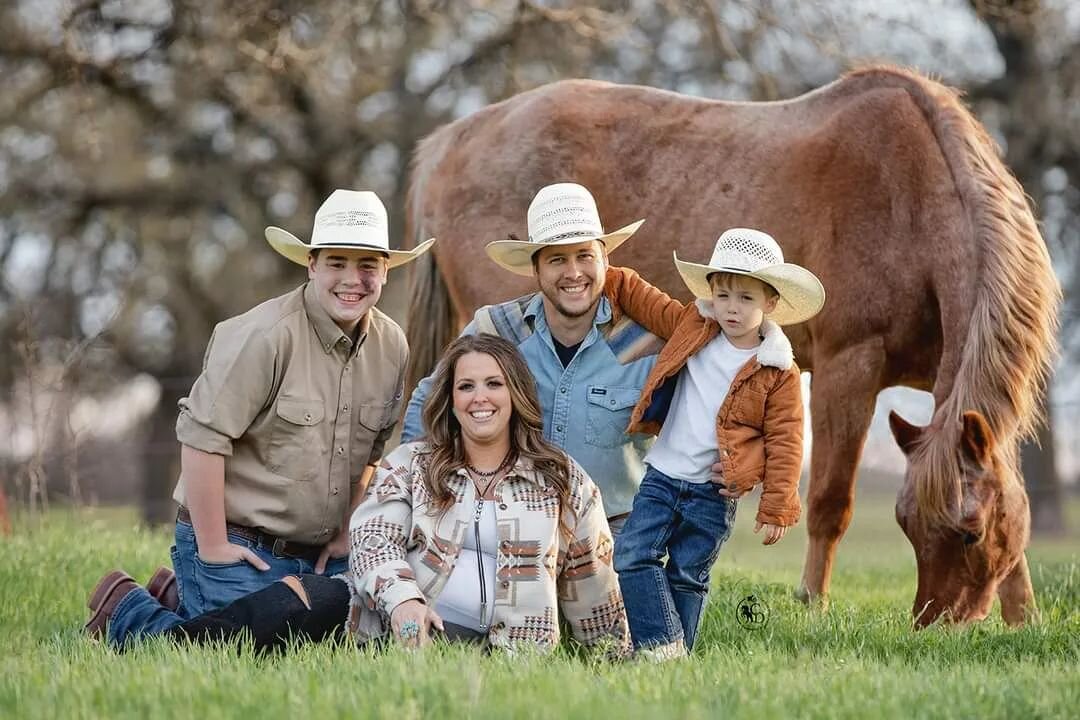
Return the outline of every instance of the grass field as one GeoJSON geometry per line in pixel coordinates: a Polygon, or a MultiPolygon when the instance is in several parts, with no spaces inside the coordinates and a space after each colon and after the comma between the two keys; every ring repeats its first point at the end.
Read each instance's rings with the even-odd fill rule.
{"type": "Polygon", "coordinates": [[[178,648],[158,639],[121,656],[83,638],[86,593],[105,570],[119,565],[143,580],[168,558],[169,533],[137,528],[131,512],[112,510],[57,511],[44,518],[16,518],[16,535],[0,540],[0,718],[274,718],[417,717],[542,718],[587,717],[861,718],[865,717],[1022,718],[1077,717],[1080,712],[1080,534],[1080,502],[1070,505],[1072,538],[1034,542],[1029,555],[1043,622],[1018,630],[1007,629],[997,617],[971,628],[911,631],[909,613],[915,582],[914,555],[892,519],[890,497],[861,497],[853,526],[842,544],[828,613],[809,611],[791,597],[799,577],[806,538],[802,525],[775,547],[763,548],[752,534],[752,511],[746,506],[715,570],[712,598],[693,658],[659,667],[642,664],[609,665],[564,649],[553,657],[486,655],[466,647],[435,647],[419,654],[395,650],[381,653],[333,645],[299,647],[283,655],[258,659],[242,647],[178,648]],[[770,612],[765,628],[745,629],[737,621],[738,600],[752,592],[765,600],[770,612]]]}

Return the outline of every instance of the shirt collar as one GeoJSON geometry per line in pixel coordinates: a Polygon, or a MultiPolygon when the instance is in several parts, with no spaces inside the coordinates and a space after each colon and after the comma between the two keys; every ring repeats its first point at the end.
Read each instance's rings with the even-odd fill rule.
{"type": "Polygon", "coordinates": [[[316,293],[314,282],[308,281],[304,289],[303,299],[305,311],[314,329],[321,346],[328,355],[339,344],[348,349],[348,354],[352,355],[363,342],[367,334],[370,324],[371,312],[366,313],[361,319],[359,326],[359,342],[354,345],[351,338],[336,324],[319,302],[316,293]]]}
{"type": "MultiPolygon", "coordinates": [[[[507,477],[515,476],[531,482],[540,487],[545,487],[548,483],[543,474],[536,469],[534,461],[530,459],[519,457],[508,473],[507,477]]],[[[460,468],[456,471],[456,475],[466,482],[470,481],[470,476],[465,468],[460,468]]]]}
{"type": "MultiPolygon", "coordinates": [[[[536,292],[531,300],[527,305],[523,313],[523,319],[534,325],[537,318],[543,318],[546,325],[546,315],[544,311],[543,296],[542,292],[536,292]]],[[[594,320],[594,326],[604,325],[612,320],[612,311],[610,302],[605,295],[601,295],[594,320]]]]}

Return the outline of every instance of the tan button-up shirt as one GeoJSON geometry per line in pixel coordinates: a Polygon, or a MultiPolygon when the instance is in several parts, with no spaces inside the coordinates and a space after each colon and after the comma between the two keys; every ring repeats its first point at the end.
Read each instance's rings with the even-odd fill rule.
{"type": "MultiPolygon", "coordinates": [[[[273,535],[308,544],[325,544],[343,527],[353,484],[359,481],[364,465],[377,463],[400,412],[408,349],[401,327],[374,307],[362,321],[358,343],[354,344],[319,304],[310,283],[216,326],[206,352],[202,374],[196,379],[189,396],[180,400],[176,434],[181,444],[225,456],[225,513],[228,522],[258,528],[273,535]]],[[[172,497],[186,505],[186,493],[182,477],[172,497]]]]}

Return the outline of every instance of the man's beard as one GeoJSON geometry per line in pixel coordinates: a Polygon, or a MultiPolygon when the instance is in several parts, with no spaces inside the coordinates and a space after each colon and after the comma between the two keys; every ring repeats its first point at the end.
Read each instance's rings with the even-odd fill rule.
{"type": "Polygon", "coordinates": [[[594,312],[600,300],[602,293],[596,296],[592,302],[580,311],[574,311],[566,307],[558,300],[547,296],[549,300],[558,313],[568,318],[578,318],[594,312]]]}

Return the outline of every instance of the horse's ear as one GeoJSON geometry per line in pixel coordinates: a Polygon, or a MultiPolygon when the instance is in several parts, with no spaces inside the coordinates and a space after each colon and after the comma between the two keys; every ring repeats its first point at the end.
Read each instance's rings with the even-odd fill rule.
{"type": "Polygon", "coordinates": [[[889,424],[894,437],[900,448],[905,454],[909,453],[922,436],[923,428],[912,424],[907,421],[894,411],[890,411],[889,418],[889,424]]]}
{"type": "Polygon", "coordinates": [[[986,467],[990,465],[990,458],[995,443],[992,432],[983,415],[975,411],[968,411],[963,414],[963,431],[961,439],[961,445],[965,453],[981,466],[986,467]]]}

